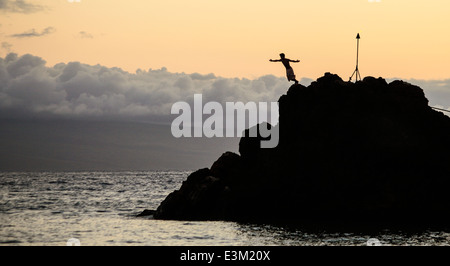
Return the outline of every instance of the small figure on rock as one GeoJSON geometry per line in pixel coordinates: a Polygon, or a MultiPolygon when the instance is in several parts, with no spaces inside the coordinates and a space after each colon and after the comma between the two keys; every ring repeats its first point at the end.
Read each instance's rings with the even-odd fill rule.
{"type": "Polygon", "coordinates": [[[271,59],[268,61],[273,62],[282,62],[286,69],[286,73],[288,81],[295,81],[295,84],[298,84],[298,82],[295,77],[295,75],[293,69],[290,65],[290,62],[297,63],[301,61],[299,60],[291,60],[287,58],[285,58],[285,54],[281,52],[280,57],[282,59],[273,60],[271,59]]]}

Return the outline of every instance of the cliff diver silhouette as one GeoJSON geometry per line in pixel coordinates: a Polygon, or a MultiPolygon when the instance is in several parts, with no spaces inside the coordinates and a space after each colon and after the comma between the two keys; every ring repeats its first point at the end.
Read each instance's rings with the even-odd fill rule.
{"type": "Polygon", "coordinates": [[[280,59],[273,60],[271,59],[268,61],[273,62],[282,62],[286,69],[286,73],[288,81],[295,81],[295,84],[298,84],[298,82],[295,77],[295,75],[293,69],[290,65],[289,63],[291,62],[296,63],[300,62],[300,60],[291,60],[287,58],[285,58],[285,54],[283,53],[280,54],[280,59]]]}

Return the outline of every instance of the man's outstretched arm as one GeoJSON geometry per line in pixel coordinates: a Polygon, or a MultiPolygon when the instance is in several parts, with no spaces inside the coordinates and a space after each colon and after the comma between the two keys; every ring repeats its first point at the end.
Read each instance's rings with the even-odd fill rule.
{"type": "Polygon", "coordinates": [[[301,61],[299,60],[290,60],[289,58],[289,62],[297,63],[301,61]]]}
{"type": "Polygon", "coordinates": [[[280,62],[281,60],[280,59],[276,59],[276,60],[271,59],[268,61],[273,62],[280,62]]]}

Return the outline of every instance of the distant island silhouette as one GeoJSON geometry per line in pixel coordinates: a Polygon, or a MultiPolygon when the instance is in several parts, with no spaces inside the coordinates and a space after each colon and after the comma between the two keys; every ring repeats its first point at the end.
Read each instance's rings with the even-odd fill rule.
{"type": "Polygon", "coordinates": [[[279,98],[279,120],[280,140],[278,147],[271,149],[260,149],[258,138],[241,137],[238,153],[226,152],[210,167],[198,170],[189,175],[179,190],[170,193],[153,214],[155,219],[200,220],[217,220],[269,222],[318,223],[326,225],[339,224],[375,224],[407,226],[414,225],[447,225],[449,221],[450,203],[448,192],[450,185],[450,118],[430,107],[422,89],[414,85],[399,80],[388,83],[382,78],[367,77],[355,83],[344,82],[338,75],[327,73],[307,87],[299,84],[292,85],[286,93],[279,98]]]}

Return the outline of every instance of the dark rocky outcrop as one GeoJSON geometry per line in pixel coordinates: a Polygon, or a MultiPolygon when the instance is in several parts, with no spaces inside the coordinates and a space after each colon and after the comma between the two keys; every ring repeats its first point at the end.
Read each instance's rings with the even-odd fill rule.
{"type": "Polygon", "coordinates": [[[275,149],[260,149],[258,138],[242,137],[239,146],[240,155],[229,152],[224,153],[209,169],[205,168],[192,173],[177,191],[172,192],[160,205],[153,216],[158,219],[216,220],[287,221],[332,223],[336,222],[404,224],[446,224],[450,206],[448,195],[450,184],[450,118],[428,106],[428,102],[421,88],[402,81],[395,81],[389,84],[382,78],[367,77],[363,80],[355,83],[345,82],[337,75],[327,73],[307,87],[294,84],[279,100],[279,117],[280,143],[275,149]]]}

